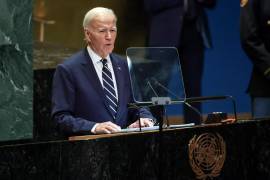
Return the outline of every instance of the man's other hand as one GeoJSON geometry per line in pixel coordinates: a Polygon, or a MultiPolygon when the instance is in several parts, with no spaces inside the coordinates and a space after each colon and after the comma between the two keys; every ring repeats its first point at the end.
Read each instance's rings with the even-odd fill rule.
{"type": "Polygon", "coordinates": [[[97,123],[97,125],[94,131],[95,134],[109,134],[113,133],[118,132],[121,130],[121,127],[109,121],[101,123],[97,123]]]}
{"type": "MultiPolygon", "coordinates": [[[[148,118],[140,118],[141,126],[142,127],[153,127],[154,123],[152,119],[148,118]]],[[[127,127],[130,128],[139,128],[139,120],[136,121],[127,127]]]]}

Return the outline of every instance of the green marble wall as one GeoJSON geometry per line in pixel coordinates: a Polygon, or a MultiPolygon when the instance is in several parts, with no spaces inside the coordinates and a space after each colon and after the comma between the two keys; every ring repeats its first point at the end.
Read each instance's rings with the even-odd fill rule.
{"type": "Polygon", "coordinates": [[[32,103],[33,99],[32,60],[32,24],[31,20],[32,14],[32,0],[0,0],[0,141],[12,140],[19,139],[32,138],[33,120],[32,115],[33,117],[32,103]]]}

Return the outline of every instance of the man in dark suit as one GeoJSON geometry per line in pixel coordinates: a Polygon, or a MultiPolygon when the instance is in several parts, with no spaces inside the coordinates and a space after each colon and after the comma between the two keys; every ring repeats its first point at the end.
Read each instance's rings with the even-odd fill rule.
{"type": "Polygon", "coordinates": [[[110,9],[98,7],[87,12],[84,19],[83,23],[85,38],[87,44],[86,48],[72,56],[62,64],[58,65],[56,69],[53,82],[52,113],[52,117],[57,123],[59,130],[67,135],[98,134],[119,132],[121,128],[132,127],[138,127],[138,121],[140,118],[142,126],[153,126],[151,113],[144,109],[128,109],[127,104],[133,102],[133,98],[129,76],[127,62],[120,57],[112,53],[117,33],[116,23],[117,19],[113,11],[110,9]]]}
{"type": "MultiPolygon", "coordinates": [[[[183,78],[187,98],[188,97],[196,97],[201,96],[201,83],[203,71],[204,55],[205,47],[210,48],[212,45],[208,25],[207,17],[204,8],[213,8],[215,5],[215,0],[144,0],[145,9],[149,16],[149,36],[148,45],[151,47],[176,47],[179,52],[183,78]]],[[[200,118],[195,111],[184,105],[184,114],[186,123],[194,122],[196,124],[200,124],[200,118]]],[[[200,104],[193,104],[199,110],[201,109],[200,104]]]]}
{"type": "Polygon", "coordinates": [[[252,103],[252,114],[254,118],[270,117],[270,0],[241,0],[241,6],[240,29],[240,34],[242,46],[244,50],[253,63],[253,69],[251,77],[248,88],[248,91],[251,97],[252,103]]]}

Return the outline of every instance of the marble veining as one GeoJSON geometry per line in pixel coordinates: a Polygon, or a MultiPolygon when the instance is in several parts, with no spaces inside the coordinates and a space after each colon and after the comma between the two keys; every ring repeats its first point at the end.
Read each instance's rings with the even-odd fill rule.
{"type": "Polygon", "coordinates": [[[17,139],[32,138],[33,119],[32,106],[33,93],[32,72],[32,25],[31,21],[32,17],[32,0],[1,0],[0,5],[1,9],[0,14],[0,141],[5,140],[12,140],[17,139]]]}

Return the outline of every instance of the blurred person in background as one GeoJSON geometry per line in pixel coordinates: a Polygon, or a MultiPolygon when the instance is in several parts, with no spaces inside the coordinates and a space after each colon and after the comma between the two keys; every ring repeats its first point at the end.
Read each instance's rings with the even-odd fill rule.
{"type": "MultiPolygon", "coordinates": [[[[208,21],[205,8],[215,8],[216,0],[144,0],[144,8],[149,17],[148,47],[177,47],[179,54],[185,90],[187,97],[197,97],[201,96],[201,87],[204,64],[204,54],[205,48],[211,48],[212,44],[208,25],[208,21]]],[[[185,123],[191,123],[200,124],[200,115],[185,105],[184,108],[184,113],[185,123]]],[[[202,106],[198,103],[192,105],[200,111],[202,106]]]]}
{"type": "Polygon", "coordinates": [[[242,46],[245,52],[251,61],[252,61],[253,67],[251,78],[249,83],[248,90],[247,90],[251,97],[252,105],[252,114],[253,118],[259,118],[270,117],[270,0],[241,0],[240,29],[240,37],[242,46]]]}

